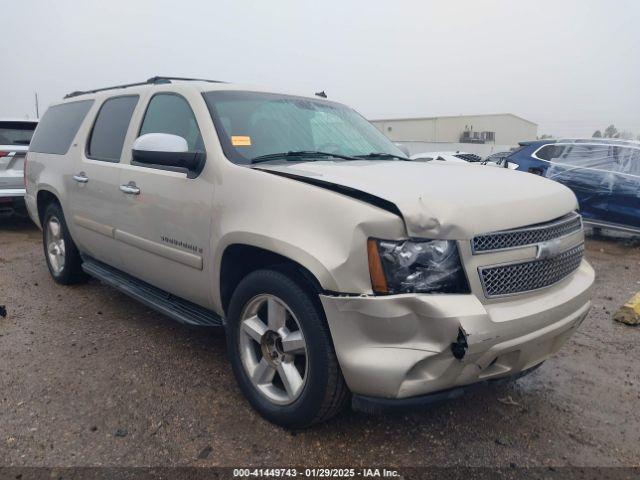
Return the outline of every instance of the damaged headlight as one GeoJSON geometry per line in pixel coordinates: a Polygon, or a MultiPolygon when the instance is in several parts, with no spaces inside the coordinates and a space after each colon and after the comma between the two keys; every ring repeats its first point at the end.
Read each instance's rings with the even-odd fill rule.
{"type": "Polygon", "coordinates": [[[391,241],[370,239],[368,243],[369,264],[373,289],[375,293],[395,294],[400,293],[469,293],[469,286],[461,264],[456,242],[448,240],[404,241],[391,241]]]}

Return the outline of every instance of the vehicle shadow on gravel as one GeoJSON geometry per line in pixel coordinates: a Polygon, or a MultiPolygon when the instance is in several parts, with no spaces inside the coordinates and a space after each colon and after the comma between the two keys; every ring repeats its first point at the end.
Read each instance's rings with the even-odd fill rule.
{"type": "Polygon", "coordinates": [[[38,229],[36,225],[27,217],[11,216],[13,217],[0,217],[0,234],[5,231],[10,232],[37,231],[38,229]]]}

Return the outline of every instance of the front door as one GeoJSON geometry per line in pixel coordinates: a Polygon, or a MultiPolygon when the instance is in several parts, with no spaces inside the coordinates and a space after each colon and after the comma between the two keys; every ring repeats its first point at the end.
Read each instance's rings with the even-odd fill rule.
{"type": "MultiPolygon", "coordinates": [[[[209,247],[213,192],[211,183],[204,181],[203,174],[193,178],[185,173],[157,166],[137,164],[133,161],[124,165],[120,179],[122,200],[116,227],[116,236],[124,262],[123,270],[148,283],[171,293],[204,306],[211,306],[209,247]]],[[[149,101],[139,127],[138,136],[149,133],[166,133],[178,135],[186,140],[190,151],[205,151],[197,120],[188,102],[183,96],[167,92],[154,94],[149,101]]]]}

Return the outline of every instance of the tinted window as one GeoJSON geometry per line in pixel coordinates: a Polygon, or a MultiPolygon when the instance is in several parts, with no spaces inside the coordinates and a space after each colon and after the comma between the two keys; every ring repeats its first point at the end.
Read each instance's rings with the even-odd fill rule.
{"type": "Polygon", "coordinates": [[[138,96],[123,96],[109,99],[105,101],[101,107],[93,127],[87,151],[87,156],[94,159],[118,162],[121,156],[125,138],[133,112],[138,100],[138,96]]]}
{"type": "Polygon", "coordinates": [[[32,139],[29,150],[35,152],[63,155],[67,152],[81,124],[94,101],[92,100],[85,100],[57,105],[50,107],[45,113],[40,122],[32,139]]]}
{"type": "Polygon", "coordinates": [[[140,131],[140,135],[151,133],[164,133],[177,135],[186,139],[190,151],[204,151],[202,138],[194,115],[188,103],[183,97],[173,94],[157,94],[151,100],[148,106],[142,126],[140,131]]]}
{"type": "Polygon", "coordinates": [[[12,122],[4,121],[0,123],[0,145],[23,145],[25,146],[29,145],[31,139],[37,123],[33,122],[12,122]]]}
{"type": "Polygon", "coordinates": [[[550,144],[552,145],[546,145],[537,151],[535,155],[539,158],[545,160],[551,160],[559,157],[562,153],[565,147],[561,145],[556,145],[550,144]]]}

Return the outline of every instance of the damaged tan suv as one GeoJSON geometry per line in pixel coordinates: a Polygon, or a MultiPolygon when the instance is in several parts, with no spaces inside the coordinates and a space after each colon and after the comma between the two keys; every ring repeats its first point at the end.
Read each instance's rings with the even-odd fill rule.
{"type": "Polygon", "coordinates": [[[26,160],[26,201],[31,218],[42,227],[45,259],[54,280],[65,285],[82,280],[89,274],[185,324],[225,327],[231,364],[238,383],[251,404],[271,422],[298,429],[331,418],[350,400],[355,408],[372,412],[394,406],[412,406],[455,395],[464,386],[483,381],[516,376],[534,368],[559,349],[588,314],[594,271],[584,259],[583,231],[575,197],[565,186],[536,176],[509,170],[410,160],[366,120],[346,106],[322,98],[279,94],[260,89],[210,81],[155,77],[146,82],[72,94],[47,110],[35,133],[26,160]]]}

